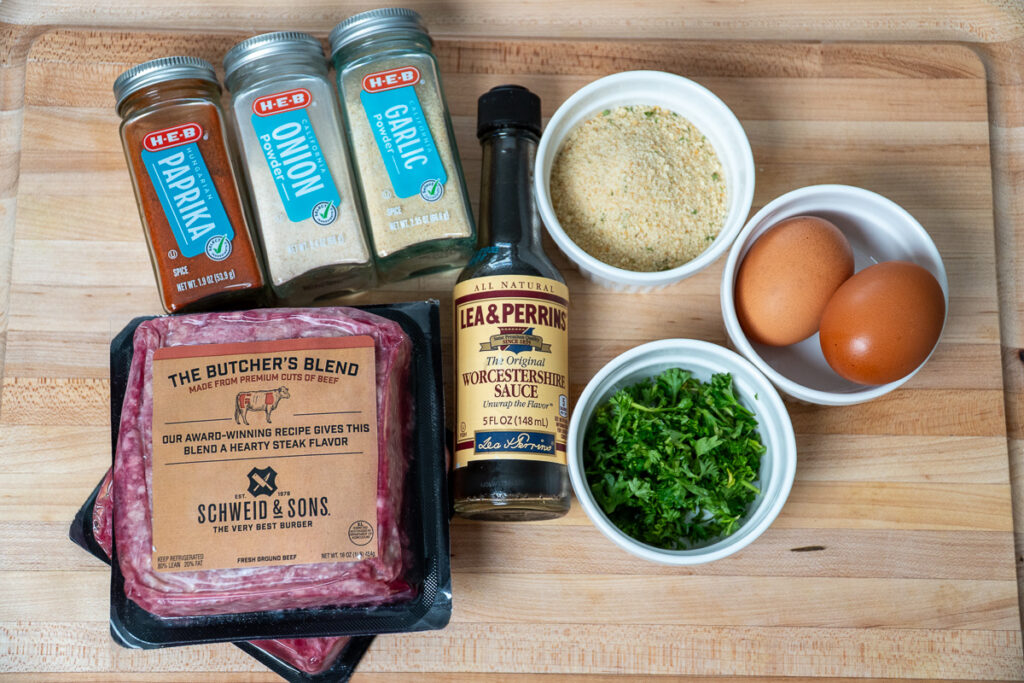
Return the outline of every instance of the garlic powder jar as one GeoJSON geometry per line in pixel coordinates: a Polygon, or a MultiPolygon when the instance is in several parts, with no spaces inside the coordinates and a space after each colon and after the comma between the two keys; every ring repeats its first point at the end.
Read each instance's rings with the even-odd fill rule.
{"type": "Polygon", "coordinates": [[[410,9],[384,8],[355,15],[336,26],[329,37],[344,116],[379,273],[382,280],[394,281],[463,266],[476,247],[476,233],[452,127],[429,37],[420,16],[410,9]]]}

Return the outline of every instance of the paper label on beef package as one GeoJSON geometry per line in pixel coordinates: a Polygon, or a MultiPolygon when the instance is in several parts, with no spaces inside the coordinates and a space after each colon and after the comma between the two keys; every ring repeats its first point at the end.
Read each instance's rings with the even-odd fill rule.
{"type": "Polygon", "coordinates": [[[361,560],[378,556],[376,505],[378,452],[374,341],[370,335],[171,347],[155,350],[153,360],[152,565],[156,571],[171,572],[361,560]]]}

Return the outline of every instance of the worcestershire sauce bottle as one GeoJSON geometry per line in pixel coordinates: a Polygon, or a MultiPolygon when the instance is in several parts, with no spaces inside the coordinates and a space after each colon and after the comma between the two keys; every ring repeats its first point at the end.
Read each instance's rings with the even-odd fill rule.
{"type": "Polygon", "coordinates": [[[543,252],[532,186],[534,159],[541,128],[540,99],[522,86],[507,85],[494,88],[478,98],[478,136],[483,148],[480,218],[481,247],[461,274],[454,289],[456,392],[455,448],[453,483],[455,512],[472,519],[515,521],[552,519],[564,515],[570,507],[565,447],[568,422],[568,291],[563,278],[543,252]]]}

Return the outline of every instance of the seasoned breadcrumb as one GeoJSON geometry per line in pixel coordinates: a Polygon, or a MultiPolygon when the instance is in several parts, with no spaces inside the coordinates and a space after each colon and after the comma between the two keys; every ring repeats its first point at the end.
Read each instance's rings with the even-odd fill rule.
{"type": "Polygon", "coordinates": [[[727,192],[724,169],[712,145],[693,123],[674,112],[656,106],[634,105],[605,110],[570,132],[554,160],[550,188],[554,210],[564,231],[584,251],[608,264],[632,271],[658,271],[677,267],[695,258],[710,245],[721,229],[727,213],[727,192]]]}

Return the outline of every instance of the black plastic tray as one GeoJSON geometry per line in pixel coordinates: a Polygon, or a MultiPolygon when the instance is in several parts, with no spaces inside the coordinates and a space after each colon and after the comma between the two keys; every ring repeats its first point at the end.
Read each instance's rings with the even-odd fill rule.
{"type": "MultiPolygon", "coordinates": [[[[411,376],[415,418],[412,441],[414,451],[407,479],[406,512],[402,514],[418,570],[409,575],[418,590],[413,599],[374,607],[332,607],[185,617],[161,617],[148,612],[125,596],[123,576],[116,558],[116,542],[113,551],[111,591],[111,630],[126,647],[151,648],[229,641],[410,632],[443,628],[449,622],[452,606],[450,569],[449,512],[445,450],[444,411],[438,301],[428,301],[354,307],[396,321],[412,340],[411,376]]],[[[133,353],[133,338],[136,327],[151,316],[133,319],[111,342],[111,406],[112,454],[116,449],[122,404],[133,353]]]]}

